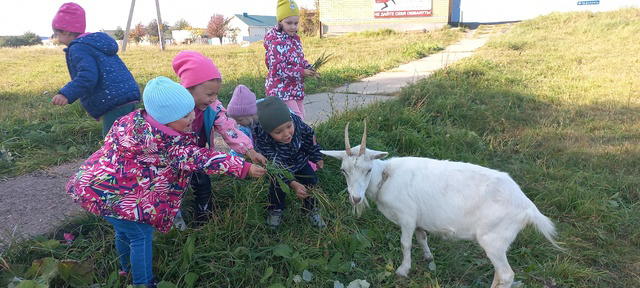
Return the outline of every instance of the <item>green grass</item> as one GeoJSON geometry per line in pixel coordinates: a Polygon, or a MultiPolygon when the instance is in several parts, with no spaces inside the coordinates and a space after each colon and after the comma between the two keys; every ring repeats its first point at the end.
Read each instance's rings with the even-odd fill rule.
{"type": "MultiPolygon", "coordinates": [[[[640,42],[634,40],[640,32],[640,13],[636,8],[613,12],[553,14],[517,24],[511,31],[494,38],[473,56],[403,90],[398,100],[348,112],[317,127],[317,138],[325,149],[344,149],[344,125],[349,121],[352,143],[357,143],[366,119],[368,128],[367,147],[387,151],[393,156],[419,156],[475,163],[508,172],[543,213],[555,221],[559,233],[558,239],[567,252],[556,251],[535,229],[524,229],[507,254],[517,280],[530,287],[640,287],[640,230],[639,183],[640,79],[637,75],[640,59],[640,42]]],[[[265,287],[279,283],[286,287],[333,287],[334,280],[346,284],[357,279],[365,279],[374,287],[489,287],[493,276],[492,266],[477,245],[465,241],[454,242],[431,236],[430,244],[435,256],[435,267],[421,259],[418,245],[413,246],[413,261],[409,279],[399,279],[392,274],[401,262],[400,230],[373,208],[356,219],[346,199],[344,178],[340,175],[338,161],[327,158],[326,169],[319,172],[323,209],[328,228],[321,231],[312,228],[299,213],[300,203],[290,194],[285,222],[276,232],[263,225],[267,186],[264,181],[239,181],[223,177],[214,179],[218,208],[215,218],[203,229],[157,234],[154,243],[154,272],[161,279],[187,288],[195,276],[194,287],[265,287]],[[312,282],[294,282],[305,269],[313,274],[312,282]]],[[[95,261],[95,283],[106,283],[118,266],[111,228],[97,217],[90,217],[60,230],[82,236],[71,246],[61,245],[50,249],[44,244],[51,237],[15,243],[0,256],[12,266],[30,265],[31,261],[45,257],[95,261]]],[[[327,68],[342,62],[337,60],[327,64],[327,68]]]]}
{"type": "MultiPolygon", "coordinates": [[[[0,158],[0,177],[19,175],[36,169],[87,156],[96,149],[101,137],[101,126],[86,114],[79,103],[64,107],[53,106],[49,99],[70,80],[61,46],[54,49],[42,48],[0,49],[0,99],[3,104],[0,108],[0,151],[4,151],[0,158]],[[3,157],[10,153],[12,157],[3,157]]],[[[321,68],[322,78],[306,80],[307,93],[327,92],[332,89],[429,54],[437,52],[438,48],[453,43],[462,37],[462,33],[454,30],[444,29],[438,31],[406,35],[401,33],[366,34],[347,37],[318,39],[314,38],[302,38],[306,59],[312,62],[324,52],[332,55],[332,60],[321,68]]],[[[264,48],[261,42],[243,48],[238,45],[212,46],[168,46],[164,52],[155,47],[131,47],[120,56],[129,68],[142,89],[147,82],[156,76],[166,76],[179,81],[171,66],[172,58],[181,50],[187,49],[196,50],[213,59],[220,70],[224,80],[220,98],[224,104],[228,103],[236,84],[244,84],[260,97],[264,95],[264,82],[267,71],[264,61],[264,48]]]]}

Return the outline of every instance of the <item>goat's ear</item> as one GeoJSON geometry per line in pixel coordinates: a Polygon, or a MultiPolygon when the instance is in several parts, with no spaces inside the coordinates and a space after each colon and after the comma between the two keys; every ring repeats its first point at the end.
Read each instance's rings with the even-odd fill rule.
{"type": "Polygon", "coordinates": [[[325,155],[333,157],[341,160],[346,156],[346,152],[343,150],[321,150],[320,152],[325,155]]]}
{"type": "Polygon", "coordinates": [[[388,156],[388,152],[375,151],[369,150],[371,151],[370,158],[373,159],[380,159],[384,158],[388,156]]]}

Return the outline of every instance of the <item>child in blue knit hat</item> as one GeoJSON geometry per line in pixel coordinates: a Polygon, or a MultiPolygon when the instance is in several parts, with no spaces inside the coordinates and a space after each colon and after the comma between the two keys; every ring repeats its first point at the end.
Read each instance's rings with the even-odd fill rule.
{"type": "Polygon", "coordinates": [[[267,171],[263,168],[245,161],[241,158],[197,146],[197,137],[190,129],[194,118],[195,101],[187,89],[165,77],[157,77],[147,83],[143,95],[144,109],[137,110],[116,120],[105,139],[103,147],[87,159],[67,185],[67,192],[89,212],[102,216],[115,228],[116,247],[122,266],[122,273],[133,273],[133,284],[155,287],[156,283],[152,271],[152,236],[154,228],[165,234],[169,231],[182,203],[183,196],[189,185],[189,177],[195,170],[211,174],[223,174],[245,179],[246,175],[256,178],[263,176],[267,171]]]}

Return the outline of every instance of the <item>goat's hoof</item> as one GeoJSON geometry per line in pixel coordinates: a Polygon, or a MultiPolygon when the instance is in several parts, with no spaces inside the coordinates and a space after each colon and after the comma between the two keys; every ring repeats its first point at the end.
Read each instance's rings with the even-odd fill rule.
{"type": "Polygon", "coordinates": [[[404,277],[408,277],[409,268],[403,268],[402,266],[398,268],[395,273],[396,273],[397,276],[404,277]]]}
{"type": "Polygon", "coordinates": [[[429,253],[425,253],[424,255],[424,259],[427,260],[433,260],[433,254],[429,253]]]}

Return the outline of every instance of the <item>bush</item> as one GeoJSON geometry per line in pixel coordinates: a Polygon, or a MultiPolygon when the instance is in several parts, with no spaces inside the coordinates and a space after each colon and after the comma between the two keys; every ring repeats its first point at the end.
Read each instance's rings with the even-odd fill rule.
{"type": "Polygon", "coordinates": [[[422,58],[435,53],[439,51],[444,50],[444,47],[435,43],[414,42],[403,47],[403,54],[408,57],[416,59],[418,58],[422,58]]]}
{"type": "Polygon", "coordinates": [[[123,40],[124,38],[124,33],[125,33],[123,29],[122,29],[119,25],[115,31],[114,31],[113,35],[116,40],[123,40]]]}
{"type": "Polygon", "coordinates": [[[317,36],[320,29],[320,25],[319,14],[317,9],[313,10],[300,7],[300,34],[306,36],[317,36]]]}
{"type": "Polygon", "coordinates": [[[21,36],[10,36],[0,39],[0,47],[12,47],[27,46],[43,44],[39,36],[32,32],[27,32],[21,36]]]}

